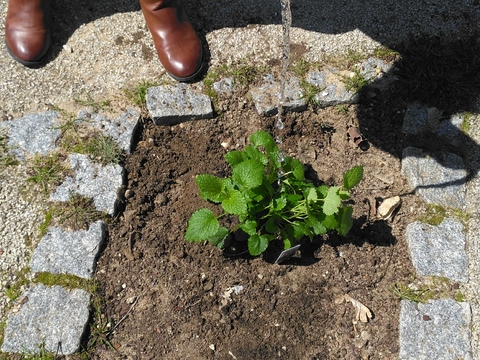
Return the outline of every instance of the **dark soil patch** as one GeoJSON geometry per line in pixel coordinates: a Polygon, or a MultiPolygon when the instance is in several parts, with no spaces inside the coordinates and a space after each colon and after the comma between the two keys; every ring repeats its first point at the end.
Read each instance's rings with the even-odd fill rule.
{"type": "Polygon", "coordinates": [[[261,118],[240,93],[220,101],[218,108],[226,110],[213,120],[191,122],[169,127],[159,127],[145,121],[135,151],[126,159],[127,187],[124,209],[111,225],[108,243],[98,263],[97,275],[105,305],[103,314],[115,324],[123,320],[108,337],[116,352],[105,345],[94,348],[94,358],[169,359],[396,359],[399,351],[398,338],[399,301],[388,289],[396,283],[408,283],[413,272],[404,237],[405,226],[416,219],[423,206],[409,191],[400,173],[399,155],[404,146],[399,128],[404,104],[393,106],[391,100],[378,95],[374,103],[348,107],[347,111],[331,108],[288,114],[282,134],[284,152],[301,160],[306,166],[308,177],[313,181],[339,185],[345,171],[360,163],[365,169],[364,179],[353,192],[354,225],[347,238],[332,234],[303,243],[298,254],[283,264],[272,264],[261,258],[228,258],[209,244],[190,244],[183,239],[187,221],[195,210],[209,205],[199,196],[194,176],[204,173],[227,177],[229,169],[223,157],[230,148],[242,149],[251,134],[262,128],[277,134],[273,118],[261,118]],[[376,220],[369,214],[372,202],[395,195],[402,195],[402,206],[391,220],[376,220]],[[334,304],[335,293],[346,294],[368,306],[375,316],[369,323],[352,324],[356,312],[350,304],[334,304]],[[348,138],[347,129],[358,124],[359,116],[363,119],[362,129],[370,129],[368,135],[377,140],[364,152],[348,138]],[[243,286],[239,294],[226,295],[233,286],[243,286]],[[391,120],[387,124],[378,122],[380,115],[391,120]]]}

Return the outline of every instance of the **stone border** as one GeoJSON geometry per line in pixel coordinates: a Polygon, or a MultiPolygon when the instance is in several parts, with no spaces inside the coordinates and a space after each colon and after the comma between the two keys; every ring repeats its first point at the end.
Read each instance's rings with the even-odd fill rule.
{"type": "MultiPolygon", "coordinates": [[[[43,285],[36,285],[27,290],[18,313],[12,312],[8,319],[2,351],[13,352],[38,351],[43,343],[47,351],[57,352],[60,346],[62,355],[76,352],[88,320],[88,311],[89,295],[82,290],[67,291],[57,286],[48,288],[43,285]],[[59,313],[65,322],[55,321],[59,313]],[[82,310],[75,316],[73,309],[82,310]],[[53,310],[37,311],[44,308],[53,310]]],[[[405,301],[401,301],[400,336],[400,358],[405,359],[462,358],[466,360],[472,358],[471,343],[471,316],[469,304],[448,299],[432,301],[424,306],[405,301]]],[[[441,275],[456,281],[468,281],[465,272],[466,264],[465,239],[461,225],[451,218],[435,228],[415,223],[409,226],[406,234],[417,271],[421,275],[441,275]],[[438,255],[447,251],[453,253],[447,258],[438,255]]],[[[463,160],[454,154],[445,154],[442,162],[429,158],[423,150],[411,148],[405,151],[401,170],[414,191],[428,203],[453,205],[464,210],[467,206],[465,194],[466,172],[463,160]],[[440,187],[446,188],[453,186],[450,197],[445,198],[444,191],[434,191],[440,187]]],[[[31,260],[32,271],[44,271],[60,274],[72,274],[90,279],[94,273],[95,260],[104,237],[104,224],[96,223],[86,232],[67,233],[52,227],[39,244],[31,260]],[[77,261],[79,266],[72,266],[83,254],[86,261],[77,261]],[[65,246],[65,240],[74,242],[76,246],[65,246]]],[[[71,153],[70,162],[75,172],[75,178],[67,178],[52,196],[53,201],[65,201],[65,194],[74,192],[94,198],[102,194],[94,204],[101,210],[113,215],[116,211],[117,190],[123,185],[123,175],[118,168],[101,166],[91,163],[87,157],[71,153]],[[103,171],[107,174],[99,183],[94,181],[103,171]]],[[[210,99],[185,85],[180,85],[149,88],[147,95],[147,107],[156,124],[173,124],[187,120],[209,118],[213,115],[210,99]]],[[[51,112],[31,115],[7,123],[9,138],[17,148],[13,154],[22,160],[29,154],[52,152],[51,145],[60,134],[53,132],[46,145],[41,142],[45,131],[53,128],[57,114],[51,112]],[[49,125],[40,126],[46,120],[49,125]],[[37,120],[38,126],[32,125],[37,120]]],[[[442,125],[431,121],[434,110],[413,105],[407,109],[403,130],[408,133],[436,131],[453,145],[458,145],[460,119],[454,117],[442,125]]],[[[343,76],[352,76],[331,69],[307,74],[307,81],[324,89],[316,97],[317,102],[326,106],[359,101],[355,93],[349,92],[341,80],[343,76]]],[[[130,151],[131,141],[139,115],[130,110],[114,121],[99,114],[93,115],[93,124],[99,126],[108,135],[118,139],[120,145],[126,152],[130,151]]],[[[271,75],[266,75],[263,85],[251,91],[258,113],[266,115],[278,112],[278,84],[271,75]]],[[[371,58],[358,65],[360,72],[368,81],[379,80],[378,84],[396,80],[385,76],[389,68],[380,60],[371,58]]],[[[298,80],[293,77],[288,80],[289,88],[284,108],[293,111],[300,111],[307,107],[298,80]]],[[[233,90],[235,85],[232,79],[223,79],[213,86],[227,94],[233,90]]],[[[89,117],[88,112],[81,112],[80,116],[89,117]]]]}

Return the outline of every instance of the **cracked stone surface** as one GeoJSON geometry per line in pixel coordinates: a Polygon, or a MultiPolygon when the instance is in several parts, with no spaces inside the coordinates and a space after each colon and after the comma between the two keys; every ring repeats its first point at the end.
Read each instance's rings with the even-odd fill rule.
{"type": "Polygon", "coordinates": [[[343,76],[351,76],[350,72],[344,74],[335,69],[331,69],[324,71],[312,71],[307,74],[306,81],[309,83],[322,89],[315,97],[315,101],[322,107],[332,106],[342,104],[351,104],[359,102],[359,95],[352,91],[347,90],[346,85],[341,81],[343,76]]]}
{"type": "Polygon", "coordinates": [[[471,325],[471,311],[468,303],[460,303],[450,299],[444,300],[433,300],[426,304],[419,303],[403,300],[401,301],[400,322],[400,360],[430,360],[434,359],[451,360],[473,360],[470,343],[471,339],[470,329],[471,325]]]}
{"type": "Polygon", "coordinates": [[[213,109],[210,98],[206,95],[191,89],[185,84],[178,84],[174,85],[170,85],[154,87],[150,87],[147,92],[146,98],[147,108],[152,118],[156,125],[165,125],[176,124],[185,121],[190,120],[207,119],[213,117],[213,109]]]}
{"type": "Polygon", "coordinates": [[[0,129],[3,128],[8,131],[8,140],[9,152],[13,154],[18,160],[24,160],[29,155],[39,154],[46,155],[50,152],[55,150],[55,143],[61,134],[61,130],[57,128],[59,124],[57,120],[59,114],[55,111],[42,112],[44,113],[30,114],[14,120],[0,122],[0,129]]]}
{"type": "Polygon", "coordinates": [[[408,225],[406,229],[406,239],[409,247],[413,265],[420,276],[436,276],[447,277],[453,281],[466,282],[468,279],[468,269],[466,249],[465,248],[466,240],[464,232],[464,226],[459,222],[451,218],[447,218],[442,223],[437,226],[427,224],[417,221],[408,225]]]}
{"type": "Polygon", "coordinates": [[[96,263],[96,259],[102,244],[106,237],[106,225],[103,221],[98,221],[89,225],[89,229],[71,232],[55,227],[50,228],[46,235],[43,237],[35,250],[30,261],[30,269],[34,272],[48,272],[56,274],[69,274],[88,279],[93,278],[96,263]]]}
{"type": "Polygon", "coordinates": [[[91,162],[87,155],[80,154],[70,154],[68,158],[71,167],[75,172],[75,177],[67,177],[65,180],[50,197],[50,201],[69,201],[70,197],[72,193],[81,195],[93,199],[95,206],[97,210],[106,212],[107,214],[114,215],[116,210],[117,195],[117,191],[122,187],[124,170],[120,165],[110,165],[103,166],[99,164],[91,162]]]}
{"type": "Polygon", "coordinates": [[[80,111],[78,117],[80,119],[84,119],[89,121],[89,126],[100,130],[104,136],[109,136],[116,140],[122,150],[129,154],[131,151],[132,139],[140,118],[140,114],[134,109],[129,109],[123,113],[116,119],[111,119],[100,113],[96,114],[92,114],[87,111],[80,111]]]}
{"type": "MultiPolygon", "coordinates": [[[[280,91],[280,82],[276,80],[273,75],[268,74],[263,78],[264,82],[260,87],[252,89],[251,93],[257,112],[262,115],[270,115],[278,113],[278,108],[281,96],[280,91]]],[[[285,91],[284,96],[285,100],[283,104],[283,109],[290,111],[301,111],[305,110],[307,105],[305,100],[303,97],[303,92],[300,86],[299,78],[291,77],[285,82],[285,91]]]]}
{"type": "Polygon", "coordinates": [[[1,351],[8,352],[26,353],[24,352],[38,353],[42,344],[47,352],[67,355],[79,350],[81,337],[88,323],[90,295],[86,291],[77,289],[69,291],[60,286],[48,287],[41,284],[32,287],[23,294],[24,303],[18,312],[10,314],[7,321],[4,340],[1,351]]]}
{"type": "Polygon", "coordinates": [[[425,151],[421,149],[413,147],[407,147],[403,153],[401,174],[406,177],[409,186],[411,190],[416,192],[423,201],[443,206],[449,208],[455,208],[464,209],[466,205],[466,192],[467,170],[462,158],[455,154],[446,152],[442,153],[438,159],[432,156],[425,151]]]}

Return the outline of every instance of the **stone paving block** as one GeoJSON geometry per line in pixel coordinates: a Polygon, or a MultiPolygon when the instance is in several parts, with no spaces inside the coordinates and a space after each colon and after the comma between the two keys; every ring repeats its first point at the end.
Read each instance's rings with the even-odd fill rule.
{"type": "Polygon", "coordinates": [[[93,114],[85,110],[80,111],[78,115],[78,119],[85,119],[89,121],[89,126],[90,126],[101,131],[104,136],[108,136],[114,139],[118,142],[120,148],[129,154],[131,151],[132,139],[140,118],[140,113],[131,108],[120,115],[118,119],[112,119],[108,118],[101,113],[93,114]]]}
{"type": "Polygon", "coordinates": [[[434,158],[421,149],[412,147],[407,147],[403,153],[401,174],[406,177],[410,189],[415,191],[422,200],[428,203],[432,203],[446,207],[464,209],[466,205],[466,180],[468,174],[463,159],[452,153],[442,153],[439,159],[434,158]]]}
{"type": "MultiPolygon", "coordinates": [[[[257,112],[261,115],[272,115],[278,113],[278,108],[281,95],[280,94],[280,83],[276,81],[273,75],[268,74],[263,78],[264,82],[260,87],[252,89],[251,93],[257,112]]],[[[283,109],[289,111],[302,111],[306,109],[306,104],[300,84],[299,79],[295,77],[292,77],[286,80],[284,94],[285,100],[283,105],[283,109]]]]}
{"type": "Polygon", "coordinates": [[[307,73],[306,80],[309,83],[323,89],[315,97],[316,102],[322,107],[332,106],[342,104],[351,104],[359,102],[359,95],[352,91],[348,91],[344,82],[342,82],[342,76],[348,76],[347,74],[343,74],[335,69],[331,69],[324,71],[312,71],[307,73]]]}
{"type": "Polygon", "coordinates": [[[428,108],[424,106],[416,104],[412,104],[407,107],[404,118],[403,124],[402,131],[407,134],[414,135],[422,133],[429,129],[428,114],[428,108]]]}
{"type": "Polygon", "coordinates": [[[55,227],[50,228],[46,235],[42,238],[37,247],[34,251],[30,263],[30,268],[32,272],[47,272],[57,274],[69,274],[88,279],[93,277],[96,263],[96,259],[106,235],[106,224],[102,221],[98,221],[89,225],[89,229],[71,232],[55,227]]]}
{"type": "Polygon", "coordinates": [[[434,107],[428,108],[424,106],[416,104],[410,104],[407,108],[404,118],[402,130],[405,133],[411,135],[416,135],[429,132],[438,136],[447,143],[458,147],[461,145],[462,139],[465,136],[461,129],[463,122],[463,115],[459,114],[454,114],[448,118],[444,118],[442,112],[434,107]]]}
{"type": "Polygon", "coordinates": [[[116,210],[117,192],[123,184],[124,170],[120,165],[103,165],[91,162],[87,155],[79,154],[70,154],[68,158],[71,167],[75,172],[75,178],[71,177],[67,177],[61,185],[57,187],[56,191],[50,195],[50,201],[69,201],[71,194],[79,194],[85,197],[92,198],[97,210],[105,212],[113,216],[116,210]]]}
{"type": "Polygon", "coordinates": [[[393,64],[386,63],[385,61],[374,57],[370,57],[361,63],[356,65],[356,68],[359,69],[360,73],[366,81],[370,83],[373,81],[382,79],[384,81],[393,81],[395,78],[390,74],[394,66],[393,64]],[[387,76],[390,79],[386,79],[387,76]]]}
{"type": "Polygon", "coordinates": [[[408,244],[413,264],[418,274],[422,276],[439,276],[446,277],[454,281],[467,282],[468,278],[468,269],[467,256],[465,247],[466,241],[463,225],[452,218],[447,218],[442,223],[437,226],[427,224],[417,221],[407,225],[406,232],[406,240],[408,244]]]}
{"type": "Polygon", "coordinates": [[[462,131],[461,128],[463,124],[463,115],[459,114],[454,114],[448,119],[443,119],[437,127],[435,132],[438,136],[442,138],[449,144],[459,147],[462,143],[466,136],[462,131]]]}
{"type": "Polygon", "coordinates": [[[2,352],[19,353],[38,353],[42,345],[46,351],[64,355],[72,354],[79,349],[81,338],[88,323],[90,294],[83,290],[66,290],[61,286],[48,287],[41,284],[28,289],[22,298],[27,300],[17,313],[10,313],[6,326],[4,340],[1,348],[2,352]]]}
{"type": "Polygon", "coordinates": [[[166,125],[175,124],[189,120],[206,119],[213,117],[213,110],[210,98],[206,94],[201,94],[194,90],[188,88],[188,84],[177,84],[149,88],[147,92],[146,99],[147,108],[156,125],[166,125]]]}
{"type": "Polygon", "coordinates": [[[229,94],[233,92],[234,86],[233,79],[231,78],[224,78],[226,79],[221,79],[221,80],[214,83],[213,84],[213,88],[217,93],[224,94],[229,94]]]}
{"type": "Polygon", "coordinates": [[[54,151],[56,147],[55,143],[61,134],[61,130],[54,128],[59,126],[57,111],[49,111],[41,113],[30,114],[18,119],[2,122],[0,122],[0,128],[6,128],[8,132],[8,141],[7,145],[11,147],[8,151],[20,160],[24,160],[27,155],[41,154],[46,155],[50,152],[54,151]]]}
{"type": "Polygon", "coordinates": [[[450,299],[444,300],[434,300],[424,304],[401,300],[400,323],[400,347],[399,360],[473,360],[471,349],[471,310],[468,303],[460,303],[450,299]]]}

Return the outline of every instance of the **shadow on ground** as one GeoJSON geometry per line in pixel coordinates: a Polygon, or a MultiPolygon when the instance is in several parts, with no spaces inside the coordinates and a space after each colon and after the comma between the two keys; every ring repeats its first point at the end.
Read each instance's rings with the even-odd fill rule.
{"type": "MultiPolygon", "coordinates": [[[[450,182],[428,185],[424,187],[443,187],[464,184],[477,174],[479,167],[469,160],[471,154],[477,154],[479,145],[466,134],[469,127],[468,118],[479,111],[480,97],[480,44],[478,36],[474,35],[451,41],[443,41],[438,37],[413,38],[393,48],[399,54],[391,72],[399,79],[389,86],[379,80],[361,90],[361,103],[358,114],[361,131],[371,143],[401,159],[403,149],[408,146],[414,146],[426,150],[429,157],[440,158],[440,154],[447,151],[459,155],[468,162],[467,169],[468,176],[450,182]],[[416,104],[429,108],[436,108],[440,111],[432,123],[427,125],[427,130],[414,135],[403,134],[402,128],[405,112],[409,104],[416,104]],[[464,115],[464,122],[460,128],[452,123],[452,116],[459,113],[464,115]],[[442,135],[434,131],[441,127],[442,135]],[[452,143],[447,139],[455,139],[452,143]]],[[[442,164],[447,167],[458,170],[458,164],[442,164]]]]}

